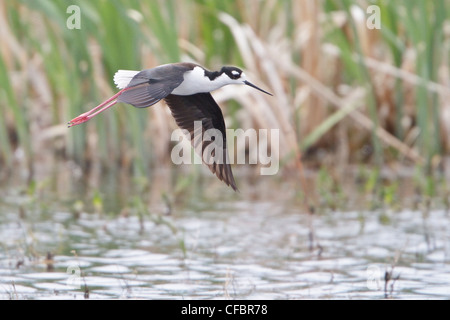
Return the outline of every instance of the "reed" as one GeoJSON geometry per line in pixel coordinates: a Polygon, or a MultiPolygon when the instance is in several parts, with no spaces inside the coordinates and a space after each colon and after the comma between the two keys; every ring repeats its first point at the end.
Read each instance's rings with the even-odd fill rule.
{"type": "Polygon", "coordinates": [[[116,92],[111,78],[117,69],[142,69],[169,62],[192,60],[213,69],[225,64],[242,66],[257,83],[273,92],[274,98],[228,87],[216,94],[223,105],[228,124],[233,127],[280,128],[280,159],[286,169],[295,167],[300,153],[309,156],[324,150],[344,164],[366,161],[378,164],[394,161],[405,163],[423,163],[429,170],[450,152],[449,86],[450,8],[446,0],[356,1],[349,0],[215,1],[203,0],[169,1],[71,1],[22,0],[0,2],[1,43],[0,58],[0,160],[2,172],[16,168],[18,160],[31,174],[42,164],[60,154],[84,169],[115,169],[128,166],[135,176],[148,175],[155,161],[169,161],[170,135],[175,125],[163,104],[144,111],[122,105],[79,128],[67,130],[64,123],[116,92]],[[368,5],[378,5],[381,13],[381,30],[369,30],[366,25],[368,5]],[[78,5],[81,10],[81,29],[69,30],[66,25],[68,5],[78,5]]]}

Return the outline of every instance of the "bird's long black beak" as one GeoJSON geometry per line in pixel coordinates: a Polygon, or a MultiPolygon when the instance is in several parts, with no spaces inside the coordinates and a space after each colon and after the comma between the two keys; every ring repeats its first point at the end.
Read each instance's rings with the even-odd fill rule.
{"type": "Polygon", "coordinates": [[[244,81],[245,84],[258,90],[271,96],[273,96],[272,94],[266,91],[265,91],[262,89],[253,84],[248,81],[244,81]]]}

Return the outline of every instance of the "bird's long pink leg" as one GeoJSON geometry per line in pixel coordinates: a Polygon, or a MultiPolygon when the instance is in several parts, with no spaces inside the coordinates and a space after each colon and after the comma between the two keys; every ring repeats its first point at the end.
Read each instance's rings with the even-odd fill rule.
{"type": "Polygon", "coordinates": [[[89,111],[82,114],[68,122],[68,126],[69,128],[73,126],[81,124],[91,119],[91,118],[104,111],[111,107],[117,103],[117,97],[124,91],[128,89],[129,88],[124,88],[126,89],[123,89],[107,100],[103,102],[99,105],[89,111]]]}

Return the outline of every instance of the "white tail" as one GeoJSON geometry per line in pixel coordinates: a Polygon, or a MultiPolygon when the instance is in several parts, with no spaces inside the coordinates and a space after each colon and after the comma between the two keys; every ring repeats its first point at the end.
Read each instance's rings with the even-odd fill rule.
{"type": "Polygon", "coordinates": [[[113,79],[118,89],[123,89],[128,86],[128,85],[134,76],[139,73],[139,71],[129,70],[118,70],[115,74],[113,79]]]}

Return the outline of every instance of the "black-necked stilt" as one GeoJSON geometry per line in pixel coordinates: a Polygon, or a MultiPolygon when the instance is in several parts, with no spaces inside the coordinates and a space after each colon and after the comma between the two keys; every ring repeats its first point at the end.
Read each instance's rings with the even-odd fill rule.
{"type": "MultiPolygon", "coordinates": [[[[119,102],[127,103],[139,108],[148,107],[164,99],[171,110],[172,114],[180,128],[188,130],[191,135],[191,142],[194,147],[194,121],[201,121],[203,131],[210,129],[219,130],[223,138],[221,142],[223,159],[210,163],[205,163],[216,176],[236,191],[237,189],[229,162],[226,148],[225,125],[223,115],[220,108],[212,97],[210,92],[229,84],[241,84],[250,86],[267,94],[272,95],[246,80],[245,74],[239,68],[226,66],[219,71],[213,72],[193,63],[173,63],[141,71],[119,70],[114,77],[114,82],[120,91],[109,99],[91,110],[75,118],[68,123],[70,127],[83,123],[119,102]]],[[[201,150],[202,154],[208,144],[215,142],[214,141],[202,141],[201,150]]]]}

